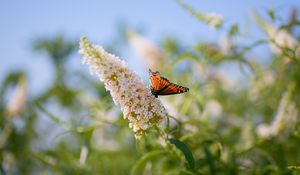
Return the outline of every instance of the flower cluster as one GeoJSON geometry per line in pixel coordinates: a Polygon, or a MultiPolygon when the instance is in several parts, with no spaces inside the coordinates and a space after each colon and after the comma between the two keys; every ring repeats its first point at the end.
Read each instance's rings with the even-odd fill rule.
{"type": "Polygon", "coordinates": [[[185,3],[181,0],[176,0],[176,1],[183,9],[187,10],[190,14],[194,16],[198,19],[207,24],[211,27],[214,28],[220,28],[222,26],[224,19],[225,18],[221,15],[213,12],[207,13],[205,13],[201,11],[197,10],[197,11],[185,3]]]}
{"type": "Polygon", "coordinates": [[[164,60],[164,57],[160,50],[150,41],[137,33],[132,31],[129,31],[128,34],[128,39],[130,44],[135,51],[143,58],[146,65],[151,69],[158,69],[162,64],[164,60]]]}
{"type": "Polygon", "coordinates": [[[214,13],[209,13],[205,15],[204,18],[206,22],[210,27],[215,28],[220,28],[224,20],[224,17],[221,15],[214,13]]]}
{"type": "Polygon", "coordinates": [[[296,121],[297,117],[299,113],[295,103],[291,100],[292,93],[292,89],[290,89],[286,92],[285,92],[281,100],[280,101],[276,115],[274,120],[270,125],[264,124],[259,125],[257,129],[257,132],[260,137],[265,138],[270,138],[270,137],[278,135],[278,134],[286,129],[292,128],[296,121]]]}
{"type": "Polygon", "coordinates": [[[88,64],[90,69],[92,73],[95,73],[99,76],[100,80],[104,82],[106,89],[110,92],[113,99],[116,104],[120,105],[125,118],[129,119],[129,127],[132,128],[135,133],[137,138],[144,134],[145,130],[159,123],[162,119],[162,118],[167,116],[167,112],[159,100],[153,96],[148,88],[147,89],[140,77],[134,73],[128,70],[124,61],[120,60],[117,56],[108,53],[101,47],[96,45],[92,45],[84,36],[80,43],[80,49],[79,53],[83,55],[83,63],[88,64]]]}
{"type": "MultiPolygon", "coordinates": [[[[277,55],[283,55],[287,56],[287,55],[283,53],[288,50],[292,50],[295,54],[295,56],[297,59],[300,55],[300,43],[287,31],[283,29],[276,29],[276,27],[268,23],[262,19],[259,15],[254,13],[253,16],[254,18],[257,22],[262,28],[270,41],[270,47],[272,52],[277,55]]],[[[288,60],[291,58],[287,58],[288,60]]]]}
{"type": "Polygon", "coordinates": [[[8,103],[6,107],[6,111],[9,116],[16,116],[20,114],[21,114],[25,107],[27,98],[27,82],[25,78],[23,76],[18,82],[13,94],[8,103]]]}

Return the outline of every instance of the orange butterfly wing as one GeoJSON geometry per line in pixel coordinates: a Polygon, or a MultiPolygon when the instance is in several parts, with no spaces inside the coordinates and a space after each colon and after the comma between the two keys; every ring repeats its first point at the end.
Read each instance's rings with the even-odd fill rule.
{"type": "Polygon", "coordinates": [[[170,84],[167,88],[163,89],[165,90],[160,91],[158,95],[169,95],[183,93],[189,91],[189,88],[181,86],[171,83],[170,84]]]}
{"type": "Polygon", "coordinates": [[[189,88],[177,85],[173,83],[172,83],[167,79],[161,76],[159,72],[154,72],[149,69],[150,79],[150,85],[152,94],[156,97],[159,95],[169,95],[183,93],[189,91],[189,88]]]}

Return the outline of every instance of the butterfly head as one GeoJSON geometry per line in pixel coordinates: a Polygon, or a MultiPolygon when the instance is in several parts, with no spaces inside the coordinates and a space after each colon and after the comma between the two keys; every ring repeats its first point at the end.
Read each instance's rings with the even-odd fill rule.
{"type": "Polygon", "coordinates": [[[149,74],[153,76],[156,76],[161,74],[157,71],[152,71],[150,68],[149,70],[149,74]]]}

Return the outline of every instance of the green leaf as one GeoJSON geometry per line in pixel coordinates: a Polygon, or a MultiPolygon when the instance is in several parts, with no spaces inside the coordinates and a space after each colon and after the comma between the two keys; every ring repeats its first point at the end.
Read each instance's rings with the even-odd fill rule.
{"type": "Polygon", "coordinates": [[[196,64],[198,60],[199,62],[199,58],[196,54],[188,52],[186,52],[182,54],[173,61],[172,64],[174,66],[180,62],[188,59],[195,62],[196,64]]]}
{"type": "Polygon", "coordinates": [[[138,160],[134,166],[131,171],[131,175],[139,175],[143,174],[144,167],[145,167],[147,162],[155,159],[158,157],[167,153],[166,151],[154,151],[147,153],[139,160],[138,160]]]}
{"type": "Polygon", "coordinates": [[[188,146],[183,142],[177,139],[171,138],[173,139],[169,139],[169,141],[177,147],[184,155],[189,165],[189,168],[194,169],[195,167],[195,161],[192,153],[188,146]]]}
{"type": "Polygon", "coordinates": [[[188,110],[190,107],[193,101],[194,100],[190,98],[186,100],[183,105],[180,112],[182,113],[180,114],[186,115],[188,111],[188,110]]]}
{"type": "Polygon", "coordinates": [[[274,9],[270,9],[268,12],[269,17],[271,18],[274,23],[275,20],[275,10],[274,9]]]}
{"type": "Polygon", "coordinates": [[[239,30],[239,26],[237,24],[233,24],[235,25],[232,25],[229,31],[229,36],[236,36],[234,35],[238,34],[239,30]]]}
{"type": "Polygon", "coordinates": [[[237,24],[233,24],[230,28],[229,33],[228,32],[229,36],[234,36],[239,33],[239,26],[237,24]]]}
{"type": "Polygon", "coordinates": [[[204,151],[206,156],[206,160],[209,166],[211,174],[215,174],[215,171],[214,158],[207,145],[204,146],[204,151]]]}
{"type": "Polygon", "coordinates": [[[54,121],[55,123],[63,125],[65,122],[58,117],[48,111],[38,102],[34,103],[36,104],[36,107],[48,117],[54,121]]]}

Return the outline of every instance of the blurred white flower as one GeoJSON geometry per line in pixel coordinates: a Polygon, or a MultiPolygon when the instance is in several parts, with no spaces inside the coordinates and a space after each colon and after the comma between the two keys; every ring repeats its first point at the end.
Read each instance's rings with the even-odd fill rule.
{"type": "Polygon", "coordinates": [[[222,114],[223,110],[223,109],[222,105],[216,100],[212,99],[210,101],[209,99],[206,103],[206,105],[205,110],[208,115],[214,118],[218,117],[222,114]]]}
{"type": "Polygon", "coordinates": [[[243,125],[239,125],[242,126],[241,137],[241,141],[239,145],[241,150],[247,150],[251,148],[255,142],[255,139],[253,135],[253,125],[249,122],[245,122],[244,120],[243,125]]]}
{"type": "Polygon", "coordinates": [[[233,45],[232,41],[229,37],[225,36],[222,36],[219,41],[219,46],[221,53],[225,55],[229,55],[233,47],[233,45]]]}
{"type": "MultiPolygon", "coordinates": [[[[273,41],[270,46],[273,53],[278,54],[278,55],[283,53],[283,49],[290,49],[295,50],[298,46],[299,48],[299,42],[294,38],[285,30],[276,30],[275,27],[271,26],[266,26],[265,30],[269,38],[273,41]]],[[[298,52],[297,54],[299,54],[298,52]]]]}
{"type": "Polygon", "coordinates": [[[95,95],[88,92],[83,92],[85,93],[78,93],[78,95],[77,96],[80,103],[85,104],[88,106],[90,106],[94,104],[95,104],[95,101],[96,103],[98,99],[97,98],[95,95]]]}
{"type": "Polygon", "coordinates": [[[284,50],[288,49],[296,51],[294,55],[298,58],[300,55],[300,45],[299,43],[290,33],[283,29],[276,29],[275,27],[264,20],[257,14],[254,13],[254,18],[257,22],[262,28],[263,29],[267,36],[271,41],[270,43],[270,47],[273,53],[278,55],[282,55],[284,51],[284,50]]]}
{"type": "Polygon", "coordinates": [[[209,79],[214,80],[220,82],[220,86],[225,90],[229,91],[233,91],[237,85],[238,83],[236,78],[229,74],[229,72],[227,72],[221,69],[215,69],[211,67],[207,67],[209,68],[206,68],[207,76],[209,79]]]}
{"type": "Polygon", "coordinates": [[[144,37],[133,31],[128,31],[128,39],[131,46],[134,50],[143,60],[148,67],[148,68],[153,69],[158,69],[159,65],[160,67],[164,60],[164,57],[160,50],[149,40],[144,37]]]}
{"type": "Polygon", "coordinates": [[[112,97],[115,103],[116,104],[120,105],[125,118],[129,119],[129,125],[135,133],[136,138],[138,138],[143,134],[145,130],[161,122],[162,118],[167,116],[167,112],[159,100],[152,95],[150,90],[146,87],[140,77],[127,69],[125,62],[120,60],[117,56],[108,53],[101,47],[96,45],[92,45],[84,36],[80,43],[80,49],[79,53],[83,54],[83,63],[88,64],[91,72],[97,74],[101,81],[103,81],[107,90],[110,91],[112,97]]]}
{"type": "Polygon", "coordinates": [[[265,85],[272,85],[275,81],[275,76],[274,72],[270,71],[265,71],[263,75],[262,80],[263,81],[265,85]]]}
{"type": "Polygon", "coordinates": [[[207,24],[213,28],[217,28],[221,27],[222,24],[224,20],[224,17],[222,15],[215,13],[209,13],[205,14],[205,20],[207,24]]]}
{"type": "Polygon", "coordinates": [[[257,128],[256,130],[258,135],[263,138],[267,138],[271,136],[272,134],[273,132],[274,134],[273,128],[266,124],[260,124],[257,128]]]}
{"type": "Polygon", "coordinates": [[[25,78],[23,77],[22,77],[17,84],[17,85],[6,107],[6,111],[9,116],[16,116],[20,114],[24,109],[26,103],[27,97],[27,82],[25,78]]]}
{"type": "Polygon", "coordinates": [[[270,125],[263,124],[259,125],[257,129],[257,133],[260,137],[264,138],[268,138],[274,136],[275,136],[280,132],[286,129],[290,128],[291,125],[295,123],[296,120],[298,115],[298,111],[296,106],[294,102],[291,101],[291,94],[290,92],[286,92],[282,98],[279,104],[279,106],[276,114],[275,119],[270,125]]]}
{"type": "Polygon", "coordinates": [[[252,81],[255,83],[252,86],[252,87],[249,92],[248,97],[251,101],[256,101],[259,96],[262,90],[263,90],[267,87],[270,86],[275,83],[275,73],[271,71],[264,71],[262,75],[261,76],[260,75],[261,79],[252,81]]]}
{"type": "Polygon", "coordinates": [[[13,154],[13,153],[5,151],[3,151],[1,157],[2,155],[2,167],[5,171],[6,173],[13,174],[14,167],[15,169],[16,167],[16,163],[17,165],[18,161],[14,155],[13,154]]]}
{"type": "Polygon", "coordinates": [[[171,98],[162,98],[161,101],[163,105],[167,110],[169,115],[177,118],[181,118],[182,116],[178,111],[178,107],[183,104],[182,103],[183,99],[180,98],[182,97],[179,97],[175,99],[174,99],[170,97],[171,98]]]}
{"type": "Polygon", "coordinates": [[[224,20],[224,17],[221,15],[213,12],[209,13],[205,13],[201,11],[197,10],[197,11],[185,3],[181,0],[176,0],[176,1],[183,9],[187,10],[190,14],[194,16],[198,19],[204,22],[210,26],[214,28],[218,28],[221,27],[224,20]]]}
{"type": "Polygon", "coordinates": [[[191,124],[186,124],[182,126],[184,127],[184,129],[189,132],[198,132],[199,130],[200,129],[196,126],[191,124]]]}
{"type": "Polygon", "coordinates": [[[84,165],[86,161],[88,154],[88,148],[86,146],[82,146],[81,149],[80,153],[80,157],[79,161],[80,165],[84,165]]]}

